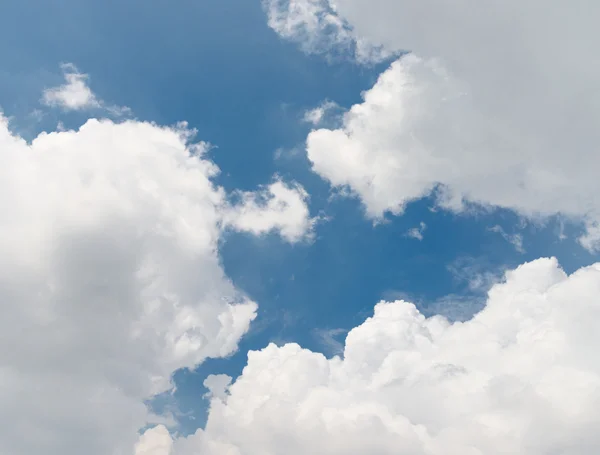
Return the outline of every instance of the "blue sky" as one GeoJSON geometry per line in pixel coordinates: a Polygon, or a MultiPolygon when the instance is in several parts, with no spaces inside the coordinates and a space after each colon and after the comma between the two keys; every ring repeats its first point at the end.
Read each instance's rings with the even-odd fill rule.
{"type": "Polygon", "coordinates": [[[305,111],[331,99],[346,109],[361,101],[361,92],[370,89],[389,62],[367,66],[305,54],[294,44],[285,41],[269,28],[259,0],[104,1],[59,0],[51,2],[5,0],[0,17],[0,106],[13,120],[13,128],[25,137],[34,137],[39,131],[53,129],[58,121],[75,128],[87,117],[87,113],[66,113],[41,107],[39,101],[43,89],[63,83],[59,63],[70,62],[89,75],[90,88],[105,101],[130,107],[136,118],[168,125],[184,120],[198,132],[196,137],[215,146],[208,154],[222,171],[216,181],[226,189],[250,190],[270,180],[273,173],[302,184],[310,196],[310,213],[326,218],[316,224],[314,241],[289,245],[275,235],[257,237],[236,232],[225,235],[220,252],[224,270],[234,283],[260,305],[257,319],[234,355],[226,359],[208,360],[194,372],[180,371],[174,376],[178,388],[173,399],[157,399],[156,406],[178,406],[181,432],[188,435],[204,423],[207,404],[202,383],[208,374],[226,373],[236,378],[244,367],[247,352],[274,343],[295,342],[330,356],[337,353],[335,343],[327,342],[328,334],[342,344],[346,332],[372,314],[373,305],[381,299],[406,298],[418,303],[425,314],[440,313],[465,319],[481,308],[487,288],[469,289],[468,280],[477,274],[496,273],[543,256],[556,256],[567,273],[593,261],[594,256],[576,243],[577,226],[565,226],[566,239],[559,240],[560,221],[554,218],[537,225],[529,222],[520,227],[520,219],[512,210],[492,210],[472,216],[431,210],[435,203],[430,197],[410,204],[402,216],[386,216],[386,222],[375,225],[365,215],[359,199],[338,197],[324,180],[311,171],[303,146],[311,126],[302,120],[305,111]],[[506,235],[522,234],[524,251],[519,251],[493,226],[501,226],[506,235]],[[407,232],[425,222],[422,241],[408,236],[407,232]],[[443,297],[451,295],[465,304],[457,309],[443,297]],[[37,108],[44,112],[42,119],[31,115],[37,108]]]}

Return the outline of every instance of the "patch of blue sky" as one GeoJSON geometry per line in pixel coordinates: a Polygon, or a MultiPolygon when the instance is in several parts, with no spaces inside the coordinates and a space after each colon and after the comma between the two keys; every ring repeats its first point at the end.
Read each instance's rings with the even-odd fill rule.
{"type": "Polygon", "coordinates": [[[36,114],[42,89],[62,83],[59,62],[72,62],[91,77],[90,83],[95,92],[108,102],[130,107],[137,118],[170,125],[182,120],[198,130],[198,138],[216,145],[210,155],[223,171],[217,182],[229,189],[250,189],[269,181],[274,172],[302,183],[311,196],[311,211],[330,218],[318,224],[313,243],[289,245],[274,237],[257,238],[231,233],[222,246],[222,261],[229,277],[260,304],[259,315],[236,354],[227,359],[209,360],[193,372],[181,371],[175,375],[176,393],[155,400],[156,410],[176,409],[181,431],[187,434],[204,423],[206,413],[203,382],[208,374],[240,375],[249,349],[260,349],[270,343],[298,342],[304,347],[330,355],[337,353],[346,331],[362,322],[379,299],[406,298],[417,302],[425,314],[441,313],[453,318],[466,318],[481,307],[487,283],[504,269],[541,256],[556,255],[567,272],[591,262],[591,256],[575,242],[576,227],[567,225],[560,239],[561,221],[553,219],[542,226],[522,225],[513,213],[499,210],[468,217],[430,209],[434,202],[429,198],[410,204],[405,213],[376,226],[364,217],[359,201],[332,196],[328,185],[311,172],[302,148],[309,126],[301,121],[304,111],[329,98],[345,108],[360,100],[360,93],[374,83],[382,67],[365,68],[341,61],[329,62],[302,54],[294,45],[282,42],[268,27],[259,0],[103,1],[57,0],[52,2],[6,0],[0,18],[0,54],[4,57],[0,76],[0,104],[8,115],[14,115],[19,129],[33,137],[40,129],[53,128],[59,119],[72,128],[83,120],[85,115],[43,110],[44,116],[36,114]],[[406,234],[422,222],[426,226],[421,241],[406,234]],[[522,235],[522,251],[509,242],[522,235]]]}
{"type": "MultiPolygon", "coordinates": [[[[296,146],[306,132],[298,125],[304,111],[330,96],[345,105],[359,100],[360,92],[376,81],[377,69],[362,69],[350,63],[331,66],[318,58],[306,58],[294,45],[282,43],[268,27],[259,1],[227,0],[213,1],[182,0],[175,3],[161,0],[150,2],[135,0],[98,2],[71,0],[48,2],[8,0],[3,6],[4,13],[0,19],[0,48],[4,67],[0,92],[3,107],[9,115],[20,116],[19,123],[27,123],[26,116],[37,108],[41,89],[61,83],[62,79],[58,66],[59,62],[74,62],[82,72],[90,74],[90,85],[105,100],[130,107],[138,118],[168,125],[183,120],[198,130],[198,138],[216,145],[212,157],[224,171],[219,182],[227,187],[250,188],[270,177],[277,169],[272,157],[276,149],[296,146]],[[22,23],[29,24],[27,30],[22,29],[22,23]]],[[[76,117],[70,114],[71,124],[76,127],[76,117]]]]}

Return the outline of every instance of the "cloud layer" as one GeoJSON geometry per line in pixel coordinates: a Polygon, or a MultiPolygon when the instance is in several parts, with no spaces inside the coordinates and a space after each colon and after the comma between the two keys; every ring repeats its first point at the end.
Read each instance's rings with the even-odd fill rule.
{"type": "MultiPolygon", "coordinates": [[[[440,204],[453,210],[462,210],[466,202],[512,209],[528,217],[546,216],[558,213],[588,222],[588,235],[581,242],[592,249],[596,244],[600,217],[600,182],[594,171],[600,164],[598,122],[600,118],[600,62],[595,47],[600,6],[586,2],[533,1],[475,2],[450,3],[439,0],[420,2],[388,0],[338,0],[317,2],[329,8],[343,26],[338,33],[346,39],[369,40],[392,52],[408,50],[412,53],[397,60],[380,77],[375,86],[364,94],[364,101],[348,110],[340,129],[321,129],[311,133],[307,141],[308,155],[316,172],[336,186],[348,186],[363,202],[370,217],[379,218],[387,212],[401,213],[407,203],[439,190],[440,204]]],[[[315,11],[298,5],[314,5],[314,0],[279,3],[280,15],[293,15],[292,23],[312,24],[315,11]]],[[[323,33],[316,27],[303,27],[302,36],[323,33]]]]}
{"type": "Polygon", "coordinates": [[[218,255],[218,243],[223,229],[234,228],[258,234],[277,230],[291,241],[299,239],[310,226],[303,189],[277,182],[269,193],[258,192],[265,204],[254,204],[251,192],[239,205],[232,206],[226,193],[210,181],[219,170],[203,156],[205,145],[190,143],[191,132],[182,125],[172,128],[132,121],[117,124],[107,120],[89,120],[79,130],[39,134],[30,144],[10,133],[6,118],[0,118],[0,270],[0,415],[0,452],[9,455],[47,454],[52,455],[131,455],[139,428],[165,420],[149,413],[145,401],[172,388],[171,376],[177,369],[196,366],[208,357],[223,357],[236,350],[238,341],[256,315],[257,305],[233,286],[223,272],[218,255]]]}
{"type": "MultiPolygon", "coordinates": [[[[597,427],[600,423],[600,363],[596,351],[600,338],[595,322],[600,316],[600,264],[581,269],[568,277],[554,259],[540,259],[508,272],[504,282],[491,288],[485,308],[470,321],[451,323],[440,317],[424,318],[411,303],[401,301],[377,303],[373,316],[347,334],[343,358],[328,358],[293,344],[250,352],[244,372],[227,391],[214,393],[207,427],[189,438],[173,441],[168,451],[156,451],[156,455],[229,454],[339,454],[490,455],[595,454],[600,443],[597,427]]],[[[160,426],[145,433],[146,443],[165,439],[164,429],[160,426]]],[[[227,384],[217,377],[214,383],[222,387],[227,384]]]]}

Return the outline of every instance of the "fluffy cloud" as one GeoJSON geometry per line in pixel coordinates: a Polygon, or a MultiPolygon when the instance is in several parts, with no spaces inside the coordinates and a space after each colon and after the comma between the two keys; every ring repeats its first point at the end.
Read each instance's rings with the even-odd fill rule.
{"type": "Polygon", "coordinates": [[[103,101],[97,98],[87,83],[88,75],[80,72],[75,65],[68,63],[60,65],[65,79],[65,84],[44,90],[43,95],[41,100],[43,104],[52,107],[59,107],[67,111],[80,111],[92,109],[103,109],[112,115],[119,116],[132,113],[128,107],[112,105],[108,105],[103,101]]]}
{"type": "Polygon", "coordinates": [[[282,237],[292,243],[311,235],[315,220],[310,218],[306,202],[308,195],[303,188],[297,185],[292,187],[285,185],[281,180],[277,180],[261,191],[239,193],[240,202],[226,212],[224,221],[226,226],[230,226],[239,231],[243,231],[258,235],[278,230],[282,237]]]}
{"type": "MultiPolygon", "coordinates": [[[[328,358],[293,344],[250,352],[244,372],[229,388],[229,395],[213,397],[207,427],[188,438],[174,441],[173,455],[207,454],[340,454],[489,455],[596,454],[600,443],[597,427],[600,423],[600,362],[596,352],[600,337],[596,324],[600,314],[600,264],[581,269],[568,277],[553,259],[540,259],[508,272],[504,282],[491,288],[485,308],[470,321],[451,323],[440,317],[424,318],[413,304],[403,301],[377,303],[373,316],[347,335],[343,358],[328,358]]],[[[165,429],[158,427],[148,431],[147,436],[159,437],[165,429]]]]}
{"type": "Polygon", "coordinates": [[[170,455],[172,450],[173,442],[168,430],[163,424],[143,433],[135,447],[135,455],[170,455]]]}
{"type": "MultiPolygon", "coordinates": [[[[0,453],[11,455],[49,454],[132,455],[139,428],[162,419],[151,415],[144,402],[171,387],[171,374],[178,369],[195,366],[207,358],[230,355],[256,315],[257,305],[234,287],[219,265],[218,242],[223,229],[234,227],[257,233],[277,230],[291,240],[301,237],[301,230],[310,227],[302,189],[278,182],[269,194],[259,193],[265,204],[251,206],[251,218],[246,213],[247,200],[242,207],[230,205],[228,195],[210,180],[219,170],[203,156],[205,145],[190,143],[191,133],[182,125],[170,129],[148,123],[89,120],[79,130],[39,134],[30,144],[10,133],[6,119],[0,118],[0,281],[0,446],[0,453]]],[[[163,435],[138,442],[139,453],[156,454],[170,444],[163,435]]]]}
{"type": "MultiPolygon", "coordinates": [[[[364,202],[368,215],[377,219],[386,212],[401,213],[407,203],[439,190],[440,204],[454,210],[463,210],[465,202],[509,208],[529,217],[562,214],[587,221],[589,233],[581,242],[592,249],[597,244],[600,215],[600,182],[594,171],[600,165],[598,121],[600,117],[600,64],[595,47],[600,5],[579,1],[567,5],[560,1],[448,2],[433,0],[417,2],[405,0],[332,0],[326,3],[339,21],[345,24],[343,39],[367,39],[394,53],[407,48],[412,54],[395,61],[364,96],[364,102],[351,107],[339,129],[322,129],[312,132],[307,140],[308,155],[316,172],[336,186],[348,186],[364,202]]],[[[281,7],[297,21],[311,23],[307,15],[314,13],[295,4],[312,5],[314,1],[298,0],[281,7]]],[[[318,27],[303,28],[307,33],[320,34],[318,27]]]]}
{"type": "Polygon", "coordinates": [[[87,84],[88,75],[79,72],[77,68],[70,63],[61,65],[65,79],[65,84],[57,87],[49,88],[44,91],[42,99],[43,103],[49,106],[56,106],[61,107],[67,110],[79,110],[100,107],[100,102],[87,84]]]}

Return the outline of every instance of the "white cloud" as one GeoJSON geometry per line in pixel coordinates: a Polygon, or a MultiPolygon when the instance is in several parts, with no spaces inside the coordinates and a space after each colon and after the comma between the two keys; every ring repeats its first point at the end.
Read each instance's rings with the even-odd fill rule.
{"type": "MultiPolygon", "coordinates": [[[[349,109],[342,128],[314,130],[307,139],[308,155],[316,172],[336,186],[348,186],[364,203],[369,217],[381,217],[386,212],[401,213],[406,204],[439,189],[442,206],[462,211],[465,202],[507,208],[530,218],[558,214],[589,222],[591,235],[600,220],[600,182],[594,170],[600,166],[600,132],[596,126],[600,117],[600,64],[595,47],[600,5],[579,1],[567,5],[559,0],[522,2],[515,0],[494,3],[391,0],[334,0],[319,3],[321,9],[328,8],[345,27],[339,35],[345,40],[360,39],[379,44],[390,52],[408,49],[414,53],[393,63],[372,89],[364,94],[364,102],[349,109]]],[[[303,17],[316,11],[301,7],[315,2],[298,0],[285,13],[308,25],[315,19],[303,17]]],[[[314,42],[321,32],[315,25],[292,37],[303,42],[314,42]]],[[[588,235],[581,242],[590,249],[598,245],[600,236],[588,235]]]]}
{"type": "Polygon", "coordinates": [[[378,303],[373,316],[348,334],[343,357],[327,358],[292,343],[278,348],[275,344],[249,354],[247,365],[224,399],[213,398],[207,426],[189,438],[174,441],[174,455],[205,454],[327,454],[500,455],[537,455],[560,453],[595,455],[600,447],[600,406],[600,360],[596,352],[600,339],[596,322],[600,316],[600,263],[567,276],[553,259],[540,259],[508,272],[504,283],[495,285],[490,291],[486,307],[470,321],[451,323],[440,317],[424,318],[412,304],[402,301],[378,303]]]}
{"type": "Polygon", "coordinates": [[[292,243],[310,237],[315,220],[310,218],[309,212],[306,202],[309,196],[304,189],[298,185],[288,186],[281,181],[277,180],[259,192],[239,192],[240,202],[228,210],[224,218],[225,225],[230,226],[239,231],[249,232],[256,235],[264,234],[273,231],[278,231],[282,237],[292,243]]]}
{"type": "Polygon", "coordinates": [[[226,396],[228,387],[230,386],[232,379],[229,375],[219,374],[217,375],[209,375],[205,380],[203,384],[208,390],[207,394],[205,395],[207,398],[211,398],[224,399],[226,396]]]}
{"type": "Polygon", "coordinates": [[[145,432],[140,438],[135,447],[135,455],[171,455],[172,451],[173,442],[168,430],[163,425],[159,425],[145,432]]]}
{"type": "MultiPolygon", "coordinates": [[[[309,226],[304,200],[292,197],[303,192],[298,186],[291,190],[279,181],[272,194],[293,205],[294,212],[283,223],[279,204],[252,207],[253,219],[242,212],[238,221],[224,191],[210,181],[219,169],[204,157],[205,144],[189,144],[192,134],[181,125],[171,128],[133,121],[118,123],[90,120],[77,130],[41,134],[29,144],[9,132],[6,118],[0,120],[0,230],[0,342],[4,348],[0,350],[0,453],[14,455],[41,453],[52,455],[130,455],[137,440],[137,431],[148,423],[170,419],[151,415],[144,402],[171,387],[171,376],[177,369],[195,366],[209,357],[223,357],[236,350],[238,341],[254,318],[258,306],[233,286],[220,265],[218,247],[225,221],[257,234],[275,229],[289,239],[302,236],[301,228],[309,226]]],[[[145,455],[163,453],[167,445],[164,432],[158,430],[141,441],[137,452],[145,455]]]]}
{"type": "Polygon", "coordinates": [[[381,47],[372,45],[368,40],[359,38],[354,35],[350,26],[337,14],[334,6],[327,0],[261,0],[268,18],[268,25],[282,37],[298,44],[304,52],[327,55],[340,54],[346,54],[351,55],[362,63],[376,63],[389,58],[392,54],[381,47]]]}
{"type": "Polygon", "coordinates": [[[65,110],[78,111],[93,109],[103,109],[110,114],[117,117],[131,114],[131,109],[124,106],[108,105],[97,97],[93,92],[88,85],[89,75],[79,72],[76,66],[70,63],[60,65],[65,79],[65,84],[44,90],[42,98],[42,103],[48,106],[55,107],[59,107],[65,110]]]}
{"type": "Polygon", "coordinates": [[[586,228],[586,233],[579,239],[581,244],[588,250],[597,250],[600,246],[600,220],[596,219],[592,219],[587,221],[586,228]]]}
{"type": "Polygon", "coordinates": [[[79,72],[77,68],[72,64],[63,64],[61,67],[66,83],[60,86],[47,89],[44,91],[42,99],[43,103],[49,106],[57,106],[69,110],[80,110],[92,108],[98,108],[101,104],[87,84],[88,75],[79,72]]]}
{"type": "Polygon", "coordinates": [[[523,235],[518,233],[514,234],[508,234],[500,225],[495,225],[488,230],[499,234],[507,241],[513,245],[516,251],[520,253],[524,253],[525,251],[523,244],[523,235]]]}
{"type": "Polygon", "coordinates": [[[315,126],[321,125],[324,120],[329,112],[336,109],[340,109],[336,102],[329,101],[325,101],[315,108],[306,111],[303,118],[305,122],[309,123],[315,126]]]}
{"type": "Polygon", "coordinates": [[[424,230],[425,232],[427,226],[424,222],[420,222],[419,226],[409,229],[406,235],[411,238],[413,238],[417,240],[422,241],[424,237],[424,230]]]}

